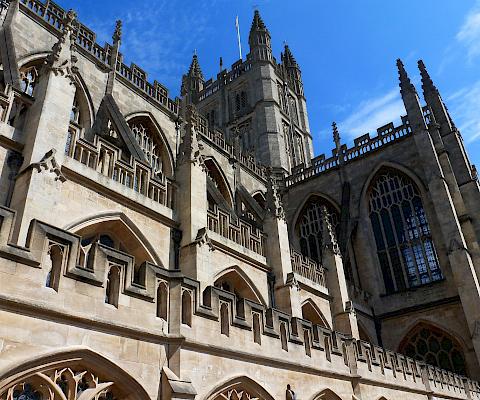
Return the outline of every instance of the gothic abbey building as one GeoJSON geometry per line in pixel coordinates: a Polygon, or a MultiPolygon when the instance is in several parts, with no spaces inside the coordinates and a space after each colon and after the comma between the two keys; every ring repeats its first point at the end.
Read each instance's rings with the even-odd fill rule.
{"type": "Polygon", "coordinates": [[[400,89],[406,111],[400,127],[390,123],[355,140],[353,148],[342,144],[339,129],[333,125],[334,148],[329,155],[314,156],[300,68],[288,46],[277,61],[272,53],[270,32],[256,11],[249,35],[250,54],[206,81],[196,54],[181,83],[181,98],[171,99],[166,88],[156,81],[151,83],[140,67],[123,63],[121,22],[117,22],[111,44],[98,45],[95,33],[78,21],[75,14],[48,0],[0,1],[0,400],[399,400],[480,399],[480,192],[475,167],[470,163],[461,137],[423,63],[419,62],[423,95],[419,94],[398,59],[400,89]]]}

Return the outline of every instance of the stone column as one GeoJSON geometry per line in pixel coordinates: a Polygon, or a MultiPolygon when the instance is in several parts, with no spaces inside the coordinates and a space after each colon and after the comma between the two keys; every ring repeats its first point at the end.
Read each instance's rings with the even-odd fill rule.
{"type": "Polygon", "coordinates": [[[329,218],[327,209],[324,205],[321,210],[322,218],[322,243],[323,247],[322,262],[323,266],[327,271],[327,284],[329,292],[332,298],[331,307],[334,329],[339,332],[350,334],[355,338],[359,340],[359,334],[357,321],[353,304],[348,295],[348,289],[345,276],[343,262],[337,242],[329,218]]]}
{"type": "Polygon", "coordinates": [[[71,110],[73,105],[75,90],[74,84],[76,71],[74,50],[73,25],[76,16],[73,11],[69,11],[64,20],[64,29],[57,43],[53,46],[52,51],[40,73],[39,80],[33,94],[35,98],[35,102],[29,109],[27,113],[24,132],[25,144],[23,152],[24,162],[17,177],[14,191],[12,196],[11,207],[17,211],[17,218],[14,233],[14,239],[19,245],[24,245],[31,219],[38,219],[54,225],[57,221],[58,197],[65,179],[60,169],[63,163],[71,110]]]}

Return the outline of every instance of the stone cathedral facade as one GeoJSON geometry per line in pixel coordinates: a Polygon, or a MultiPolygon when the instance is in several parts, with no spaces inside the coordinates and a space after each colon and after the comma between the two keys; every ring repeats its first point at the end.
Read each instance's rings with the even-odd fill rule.
{"type": "Polygon", "coordinates": [[[361,400],[480,399],[480,191],[475,167],[470,163],[461,137],[423,63],[419,62],[423,94],[416,91],[399,59],[397,65],[406,113],[398,127],[390,123],[346,146],[334,124],[332,154],[314,157],[300,67],[288,46],[277,60],[272,53],[270,34],[259,13],[255,12],[249,38],[250,54],[206,81],[196,54],[181,82],[181,98],[171,99],[166,88],[156,81],[151,84],[141,67],[123,63],[121,22],[117,22],[111,44],[98,45],[95,33],[78,21],[76,15],[47,0],[0,1],[0,400],[120,400],[124,399],[273,400],[361,400]]]}

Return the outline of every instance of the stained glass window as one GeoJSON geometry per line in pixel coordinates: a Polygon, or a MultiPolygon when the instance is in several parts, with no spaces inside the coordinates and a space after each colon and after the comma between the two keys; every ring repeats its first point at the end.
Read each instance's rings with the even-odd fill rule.
{"type": "Polygon", "coordinates": [[[375,179],[370,190],[369,203],[370,218],[377,248],[377,253],[387,293],[391,293],[406,290],[407,288],[420,286],[443,278],[439,265],[427,218],[419,191],[413,181],[402,174],[390,170],[382,173],[375,179]]]}

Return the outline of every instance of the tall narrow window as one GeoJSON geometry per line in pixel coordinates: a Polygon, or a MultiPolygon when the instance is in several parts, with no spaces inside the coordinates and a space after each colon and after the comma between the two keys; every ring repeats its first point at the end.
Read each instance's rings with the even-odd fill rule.
{"type": "Polygon", "coordinates": [[[305,329],[304,332],[304,342],[305,352],[308,357],[311,357],[311,349],[310,336],[309,331],[305,329]]]}
{"type": "Polygon", "coordinates": [[[369,212],[377,249],[377,253],[381,268],[387,293],[391,293],[406,290],[407,288],[420,286],[431,282],[441,280],[443,276],[440,269],[427,218],[419,191],[413,181],[404,175],[392,170],[385,170],[378,175],[372,184],[369,196],[369,212]]]}
{"type": "Polygon", "coordinates": [[[182,324],[192,327],[192,299],[191,294],[188,290],[184,290],[182,294],[182,324]]]}
{"type": "Polygon", "coordinates": [[[229,325],[230,327],[229,319],[229,315],[228,304],[226,303],[221,303],[220,311],[220,315],[221,333],[222,334],[226,336],[229,336],[229,325]]]}
{"type": "Polygon", "coordinates": [[[166,282],[161,282],[158,284],[157,293],[157,317],[158,317],[166,321],[167,321],[168,315],[168,287],[166,282]]]}
{"type": "Polygon", "coordinates": [[[256,313],[253,313],[253,330],[254,342],[258,344],[261,344],[261,333],[260,318],[260,314],[256,313]]]}
{"type": "Polygon", "coordinates": [[[57,244],[50,244],[49,247],[46,262],[46,266],[48,270],[46,281],[46,286],[55,290],[58,291],[60,277],[63,264],[64,254],[64,248],[57,244]]]}
{"type": "Polygon", "coordinates": [[[118,308],[119,293],[120,287],[120,268],[116,266],[112,266],[108,274],[106,285],[105,299],[105,303],[110,304],[118,308]]]}
{"type": "Polygon", "coordinates": [[[286,324],[285,322],[281,322],[280,325],[280,336],[282,348],[283,350],[288,351],[287,333],[286,324]]]}

